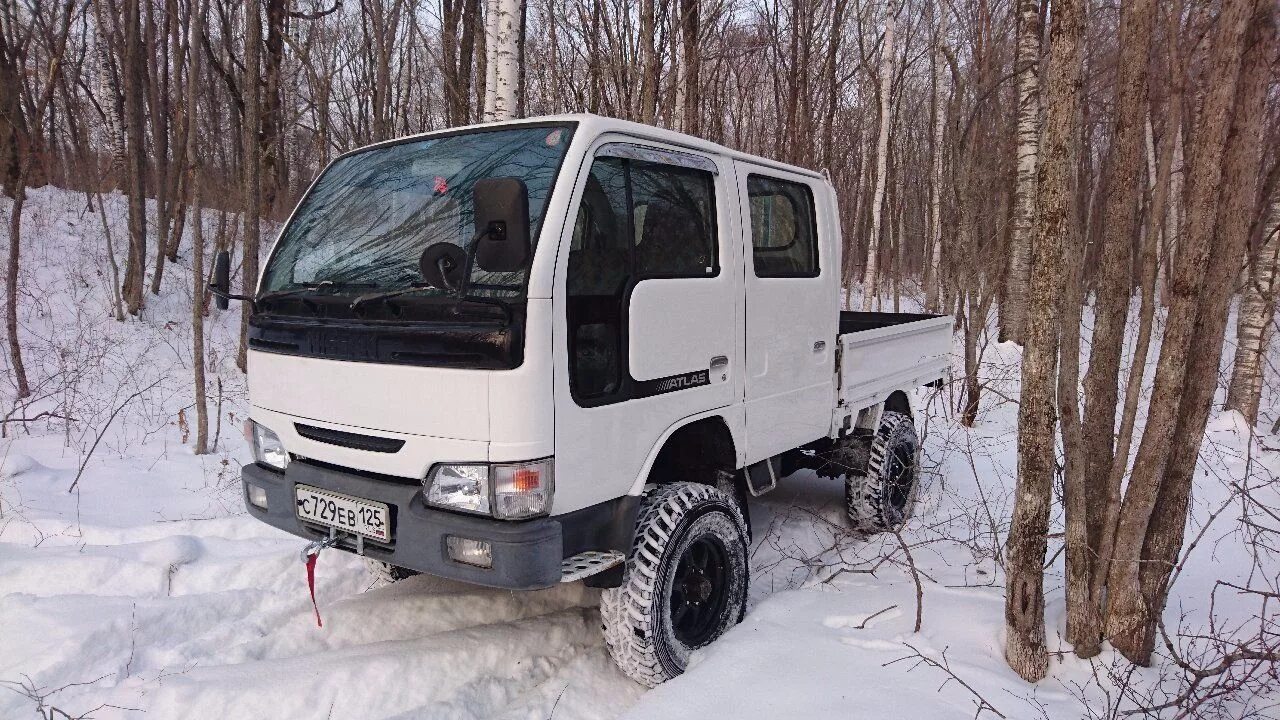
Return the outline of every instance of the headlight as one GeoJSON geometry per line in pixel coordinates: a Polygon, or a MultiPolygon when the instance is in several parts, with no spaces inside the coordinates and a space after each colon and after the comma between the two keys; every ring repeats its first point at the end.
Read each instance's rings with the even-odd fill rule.
{"type": "Polygon", "coordinates": [[[554,463],[552,457],[541,460],[525,463],[495,464],[441,464],[435,466],[424,482],[424,495],[428,505],[480,514],[489,514],[500,519],[523,519],[549,513],[553,494],[554,463]]]}
{"type": "Polygon", "coordinates": [[[430,505],[476,513],[486,514],[490,513],[489,483],[488,478],[489,466],[472,464],[464,465],[456,465],[437,465],[429,475],[425,492],[426,502],[430,505]]]}
{"type": "Polygon", "coordinates": [[[253,447],[254,457],[256,462],[283,472],[287,467],[289,460],[289,456],[279,438],[274,432],[262,425],[248,419],[246,429],[253,447]]]}

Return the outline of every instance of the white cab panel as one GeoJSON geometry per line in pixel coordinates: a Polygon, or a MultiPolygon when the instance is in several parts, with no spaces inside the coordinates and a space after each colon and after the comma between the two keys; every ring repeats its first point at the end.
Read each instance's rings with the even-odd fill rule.
{"type": "Polygon", "coordinates": [[[287,451],[292,454],[343,467],[407,478],[423,479],[433,462],[454,460],[471,461],[483,461],[487,459],[488,442],[423,436],[340,424],[327,420],[305,419],[291,416],[254,406],[251,413],[253,419],[277,434],[287,451]],[[319,427],[353,433],[404,440],[404,446],[397,452],[389,453],[360,450],[312,440],[299,435],[296,428],[298,422],[319,427]]]}
{"type": "Polygon", "coordinates": [[[531,299],[527,302],[524,356],[523,363],[516,369],[489,371],[488,409],[490,421],[490,460],[497,462],[532,460],[554,454],[553,434],[554,418],[552,371],[553,362],[552,338],[553,302],[549,299],[531,299]]]}
{"type": "Polygon", "coordinates": [[[835,398],[834,348],[838,325],[839,252],[839,231],[833,219],[838,216],[830,186],[820,179],[742,161],[734,161],[741,195],[746,286],[745,342],[746,346],[746,460],[752,463],[828,435],[835,398]],[[811,192],[817,232],[817,275],[813,277],[760,277],[754,264],[749,181],[755,176],[804,185],[811,192]]]}
{"type": "MultiPolygon", "coordinates": [[[[699,417],[722,416],[735,437],[735,446],[741,451],[742,286],[741,231],[732,160],[708,153],[699,153],[716,165],[714,180],[719,274],[708,278],[648,279],[636,283],[630,296],[626,326],[630,338],[624,360],[632,377],[641,382],[710,368],[713,357],[727,356],[726,380],[717,379],[707,385],[593,406],[581,406],[570,391],[568,325],[563,298],[567,298],[567,279],[574,224],[570,219],[563,228],[555,271],[554,351],[556,486],[554,513],[559,514],[639,492],[652,459],[672,430],[699,417]]],[[[649,140],[645,135],[603,133],[583,154],[567,212],[573,219],[584,195],[595,149],[609,142],[632,143],[660,149],[688,149],[649,140]]],[[[550,245],[551,238],[543,235],[539,255],[550,245]]],[[[571,168],[563,168],[562,177],[574,176],[571,168]]]]}
{"type": "Polygon", "coordinates": [[[255,407],[314,421],[336,423],[350,427],[452,439],[486,441],[490,439],[488,404],[489,371],[339,361],[251,351],[249,355],[249,392],[255,407]]]}
{"type": "Polygon", "coordinates": [[[631,294],[629,320],[629,363],[633,377],[638,380],[649,380],[709,368],[713,358],[722,357],[726,362],[723,371],[717,371],[710,379],[713,385],[724,384],[724,394],[716,402],[727,405],[731,400],[729,381],[737,370],[732,362],[727,362],[736,349],[734,281],[723,270],[718,277],[702,279],[650,279],[639,283],[631,294]]]}

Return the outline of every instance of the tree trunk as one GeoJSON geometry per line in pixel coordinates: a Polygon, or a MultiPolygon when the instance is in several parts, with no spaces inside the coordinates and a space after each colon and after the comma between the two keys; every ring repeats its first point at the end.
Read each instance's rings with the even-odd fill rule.
{"type": "Polygon", "coordinates": [[[1214,250],[1207,267],[1191,346],[1194,350],[1188,361],[1177,422],[1154,509],[1146,533],[1139,570],[1139,585],[1147,617],[1139,645],[1127,646],[1125,636],[1116,646],[1127,655],[1137,649],[1144,661],[1149,661],[1157,635],[1157,620],[1165,604],[1167,582],[1181,550],[1192,483],[1203,436],[1218,381],[1225,328],[1236,274],[1247,247],[1250,223],[1256,212],[1256,181],[1260,171],[1263,122],[1271,62],[1277,46],[1275,7],[1273,0],[1257,0],[1243,44],[1244,51],[1236,94],[1232,124],[1223,160],[1222,192],[1214,228],[1214,250]]]}
{"type": "Polygon", "coordinates": [[[1007,580],[1005,612],[1006,628],[1005,657],[1011,668],[1026,680],[1035,682],[1046,675],[1048,663],[1045,645],[1043,571],[1055,468],[1054,432],[1055,426],[1054,383],[1057,367],[1058,299],[1063,268],[1062,242],[1069,220],[1071,175],[1075,167],[1074,154],[1080,90],[1084,6],[1081,0],[1058,0],[1051,29],[1046,92],[1048,111],[1037,181],[1037,203],[1031,249],[1031,273],[1019,413],[1017,490],[1006,555],[1007,580]]]}
{"type": "Polygon", "coordinates": [[[878,270],[883,208],[886,189],[888,150],[891,121],[891,96],[894,61],[894,38],[897,7],[891,7],[885,25],[884,36],[879,67],[878,93],[880,110],[876,160],[876,171],[871,212],[872,220],[863,283],[862,311],[872,310],[873,300],[877,299],[878,270]]]}
{"type": "MultiPolygon", "coordinates": [[[[1215,27],[1205,75],[1205,90],[1188,177],[1188,220],[1184,242],[1175,259],[1168,314],[1145,427],[1119,517],[1107,584],[1106,633],[1115,648],[1137,665],[1149,662],[1147,629],[1160,609],[1147,605],[1138,581],[1148,529],[1161,493],[1161,473],[1170,456],[1183,398],[1193,391],[1186,387],[1188,364],[1195,346],[1195,356],[1218,358],[1219,349],[1196,342],[1197,314],[1205,300],[1201,288],[1214,292],[1209,276],[1220,277],[1225,266],[1235,261],[1222,246],[1213,249],[1217,211],[1223,192],[1223,161],[1241,64],[1241,40],[1254,3],[1250,0],[1225,0],[1215,27]]],[[[1224,293],[1230,290],[1232,266],[1220,281],[1224,293]]],[[[1189,441],[1199,444],[1199,433],[1189,441]]]]}
{"type": "Polygon", "coordinates": [[[146,146],[144,132],[144,70],[146,59],[141,30],[139,0],[125,0],[124,7],[125,34],[124,77],[123,89],[127,147],[126,170],[129,200],[128,225],[130,240],[126,263],[123,293],[129,314],[137,316],[142,308],[144,277],[146,265],[146,225],[145,204],[146,182],[146,146]]]}
{"type": "Polygon", "coordinates": [[[683,62],[680,71],[682,75],[680,89],[682,95],[681,104],[681,131],[696,136],[700,131],[699,123],[701,106],[700,89],[702,80],[701,73],[701,49],[699,38],[701,27],[700,0],[680,0],[681,15],[680,19],[683,62]]]}
{"type": "Polygon", "coordinates": [[[1085,245],[1079,222],[1079,192],[1073,189],[1069,221],[1064,233],[1064,288],[1062,293],[1059,344],[1059,371],[1057,385],[1057,403],[1060,420],[1063,452],[1063,495],[1066,512],[1064,540],[1065,548],[1066,640],[1074,644],[1076,654],[1083,658],[1097,655],[1098,611],[1090,596],[1090,554],[1084,501],[1090,488],[1085,473],[1080,405],[1080,356],[1082,313],[1084,298],[1083,271],[1085,245]]]}
{"type": "Polygon", "coordinates": [[[28,379],[22,355],[18,332],[17,309],[18,287],[20,259],[20,233],[21,219],[26,197],[25,192],[25,172],[21,172],[13,187],[14,197],[10,212],[9,235],[10,239],[6,269],[6,295],[5,322],[11,363],[12,363],[18,399],[23,399],[31,395],[28,379]]]}
{"type": "MultiPolygon", "coordinates": [[[[1106,193],[1103,202],[1094,325],[1088,369],[1084,380],[1083,451],[1087,464],[1086,477],[1108,480],[1105,485],[1086,494],[1086,516],[1092,558],[1105,558],[1100,549],[1107,544],[1111,530],[1104,521],[1120,501],[1120,484],[1112,480],[1119,374],[1130,296],[1131,247],[1138,230],[1141,187],[1143,132],[1148,103],[1147,72],[1155,14],[1155,0],[1133,0],[1122,5],[1119,36],[1120,53],[1106,193]]],[[[1078,638],[1088,648],[1092,639],[1078,638]]]]}
{"type": "Polygon", "coordinates": [[[519,0],[490,0],[490,6],[493,11],[487,19],[487,38],[493,42],[488,46],[488,73],[492,84],[486,88],[487,103],[484,116],[485,121],[507,120],[516,116],[518,106],[519,68],[519,43],[524,31],[519,0]]]}
{"type": "Polygon", "coordinates": [[[1016,175],[1012,237],[1004,297],[1001,307],[1001,341],[1022,342],[1027,313],[1027,287],[1029,279],[1030,242],[1036,191],[1037,158],[1040,128],[1039,62],[1042,29],[1039,0],[1018,0],[1017,47],[1015,66],[1019,98],[1017,128],[1016,175]]]}
{"type": "MultiPolygon", "coordinates": [[[[1091,568],[1090,599],[1098,608],[1097,620],[1101,621],[1103,595],[1114,546],[1116,525],[1121,509],[1120,489],[1128,464],[1154,321],[1158,275],[1159,240],[1171,192],[1173,167],[1182,119],[1182,95],[1185,76],[1180,60],[1179,43],[1182,2],[1171,3],[1168,13],[1168,55],[1171,74],[1171,86],[1165,109],[1166,125],[1153,180],[1153,191],[1141,256],[1141,304],[1138,331],[1125,390],[1124,405],[1112,464],[1108,472],[1106,487],[1108,494],[1100,523],[1100,536],[1091,556],[1101,559],[1091,568]]],[[[1102,627],[1091,628],[1090,637],[1081,641],[1088,642],[1100,637],[1102,627]]]]}
{"type": "Polygon", "coordinates": [[[641,0],[639,12],[639,53],[640,85],[634,116],[639,122],[650,124],[654,123],[658,91],[660,67],[656,42],[656,0],[641,0]]]}
{"type": "MultiPolygon", "coordinates": [[[[259,94],[262,39],[260,0],[250,0],[245,5],[246,11],[245,67],[242,88],[244,96],[245,115],[242,128],[244,211],[243,219],[244,251],[242,267],[242,294],[255,295],[259,264],[261,195],[260,190],[260,155],[259,132],[261,121],[259,94]]],[[[241,302],[241,334],[237,363],[242,372],[247,370],[248,330],[253,302],[241,302]]]]}
{"type": "Polygon", "coordinates": [[[1263,375],[1262,361],[1269,347],[1277,292],[1280,288],[1277,266],[1280,261],[1280,193],[1275,193],[1270,202],[1261,247],[1250,267],[1248,281],[1243,289],[1237,324],[1237,344],[1230,383],[1225,404],[1226,409],[1239,411],[1252,425],[1257,423],[1263,375]]]}
{"type": "Polygon", "coordinates": [[[927,312],[937,312],[942,281],[942,232],[941,223],[942,189],[944,180],[943,169],[945,115],[942,102],[943,84],[943,62],[941,49],[946,43],[948,11],[940,2],[934,2],[934,11],[937,15],[936,46],[933,56],[933,83],[932,102],[933,122],[930,194],[930,224],[931,244],[926,275],[925,304],[927,312]]]}
{"type": "Polygon", "coordinates": [[[286,9],[286,0],[266,0],[265,77],[261,100],[261,131],[259,141],[262,160],[262,204],[269,216],[277,211],[278,196],[283,187],[284,173],[284,162],[281,156],[281,134],[284,122],[281,100],[281,72],[282,68],[286,9]]]}
{"type": "Polygon", "coordinates": [[[1183,127],[1180,122],[1174,129],[1172,172],[1170,181],[1169,200],[1165,218],[1165,232],[1160,248],[1159,292],[1161,304],[1167,304],[1173,264],[1183,223],[1183,206],[1185,171],[1185,161],[1183,127]]]}
{"type": "MultiPolygon", "coordinates": [[[[153,170],[152,177],[156,224],[155,233],[156,258],[149,292],[159,296],[167,257],[167,248],[172,210],[170,192],[170,127],[168,85],[169,50],[167,29],[161,32],[156,26],[155,15],[161,11],[159,2],[151,2],[149,6],[146,36],[146,48],[150,63],[148,71],[148,100],[150,111],[152,146],[150,157],[153,170]]],[[[173,0],[166,2],[164,23],[174,22],[169,12],[175,9],[173,0]]]]}
{"type": "MultiPolygon", "coordinates": [[[[204,258],[204,240],[202,215],[197,123],[198,96],[197,92],[202,52],[189,52],[190,62],[185,107],[190,126],[186,133],[185,160],[187,183],[190,190],[190,204],[192,208],[192,272],[193,374],[196,415],[196,437],[194,452],[198,455],[208,453],[208,412],[204,328],[205,295],[204,258]]],[[[191,0],[188,7],[188,25],[192,44],[203,35],[205,7],[203,0],[191,0]]]]}

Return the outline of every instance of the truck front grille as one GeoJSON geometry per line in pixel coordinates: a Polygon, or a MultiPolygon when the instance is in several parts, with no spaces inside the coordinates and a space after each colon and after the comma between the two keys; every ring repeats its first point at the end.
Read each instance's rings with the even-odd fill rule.
{"type": "Polygon", "coordinates": [[[295,423],[295,428],[300,436],[318,442],[371,452],[388,453],[397,453],[404,445],[406,441],[399,439],[365,435],[327,428],[295,423]]]}

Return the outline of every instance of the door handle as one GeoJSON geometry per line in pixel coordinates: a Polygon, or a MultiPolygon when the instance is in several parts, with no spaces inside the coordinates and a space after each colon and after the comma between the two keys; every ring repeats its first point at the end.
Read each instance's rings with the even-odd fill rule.
{"type": "Polygon", "coordinates": [[[722,370],[728,366],[728,358],[722,355],[711,358],[710,363],[710,370],[714,372],[717,371],[722,370]]]}
{"type": "Polygon", "coordinates": [[[820,340],[814,342],[813,347],[813,352],[817,353],[825,350],[826,345],[826,341],[820,340]]]}

